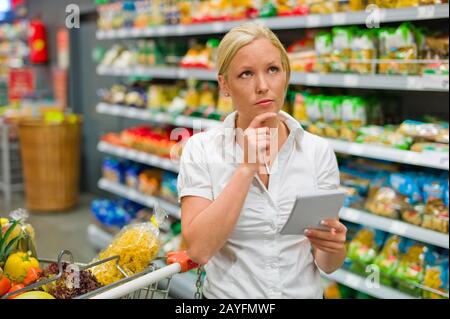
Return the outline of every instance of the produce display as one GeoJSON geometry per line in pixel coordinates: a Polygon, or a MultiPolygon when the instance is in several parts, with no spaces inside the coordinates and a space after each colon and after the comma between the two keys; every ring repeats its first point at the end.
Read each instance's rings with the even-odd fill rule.
{"type": "Polygon", "coordinates": [[[404,292],[417,297],[428,298],[448,298],[449,285],[448,276],[448,251],[444,251],[440,249],[422,244],[415,241],[368,228],[357,226],[352,223],[349,227],[358,229],[355,236],[348,242],[348,252],[345,267],[358,274],[365,276],[367,265],[375,265],[379,267],[381,283],[388,286],[394,287],[404,292]],[[439,291],[443,294],[435,293],[439,291]]]}
{"type": "Polygon", "coordinates": [[[238,20],[279,16],[289,16],[313,14],[329,14],[338,12],[357,11],[364,10],[368,4],[375,4],[382,8],[396,8],[441,3],[441,0],[407,0],[409,1],[363,0],[338,1],[332,0],[273,0],[267,1],[245,0],[235,0],[231,1],[221,0],[213,0],[197,1],[193,0],[173,1],[156,0],[122,1],[96,0],[99,17],[98,22],[98,28],[102,30],[108,30],[124,28],[144,28],[157,25],[190,24],[204,23],[222,21],[233,21],[238,20]]]}
{"type": "Polygon", "coordinates": [[[114,85],[108,90],[101,90],[99,93],[103,102],[111,104],[115,104],[129,106],[156,112],[167,112],[173,116],[182,115],[206,118],[216,120],[222,120],[228,114],[233,111],[230,99],[218,94],[217,84],[210,82],[198,82],[194,80],[188,80],[171,85],[167,84],[161,84],[143,81],[135,82],[129,85],[114,85]]]}
{"type": "MultiPolygon", "coordinates": [[[[24,66],[28,63],[29,51],[28,45],[26,41],[28,36],[29,24],[26,20],[19,20],[13,23],[0,23],[0,78],[5,78],[8,76],[10,68],[20,68],[24,66]]],[[[1,103],[0,99],[0,105],[5,105],[5,103],[1,103]]]]}
{"type": "Polygon", "coordinates": [[[439,175],[425,172],[413,172],[401,170],[395,165],[380,164],[376,162],[362,159],[357,161],[342,160],[340,165],[341,179],[341,184],[346,190],[348,194],[346,205],[358,209],[364,209],[374,214],[390,218],[402,220],[411,224],[444,233],[448,233],[449,216],[448,187],[448,173],[443,173],[439,175]]]}

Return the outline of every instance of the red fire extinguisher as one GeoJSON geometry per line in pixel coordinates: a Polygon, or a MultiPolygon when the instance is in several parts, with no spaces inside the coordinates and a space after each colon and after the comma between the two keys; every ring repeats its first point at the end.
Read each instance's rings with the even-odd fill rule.
{"type": "Polygon", "coordinates": [[[35,64],[39,64],[46,63],[48,60],[47,39],[47,35],[46,28],[43,22],[39,19],[35,19],[30,22],[30,34],[29,38],[30,58],[30,63],[35,64]]]}

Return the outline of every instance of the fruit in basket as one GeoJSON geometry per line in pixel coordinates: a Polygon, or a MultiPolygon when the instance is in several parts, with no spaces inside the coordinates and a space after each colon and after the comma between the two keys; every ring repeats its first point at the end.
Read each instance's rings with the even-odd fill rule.
{"type": "Polygon", "coordinates": [[[11,225],[3,227],[1,231],[0,232],[0,267],[2,267],[17,244],[21,238],[20,232],[17,236],[13,237],[13,233],[18,226],[18,221],[12,221],[11,225]]]}
{"type": "MultiPolygon", "coordinates": [[[[26,287],[22,284],[13,284],[9,291],[8,290],[8,294],[10,294],[14,292],[22,289],[26,287]]],[[[8,299],[14,299],[21,295],[22,294],[16,294],[9,296],[8,299]]]]}
{"type": "Polygon", "coordinates": [[[5,276],[2,276],[0,273],[0,297],[4,295],[9,291],[11,287],[11,283],[9,279],[5,276]]]}
{"type": "MultiPolygon", "coordinates": [[[[14,243],[9,246],[9,253],[16,251],[28,252],[29,251],[31,252],[32,256],[37,257],[35,239],[35,233],[33,227],[29,224],[25,224],[20,219],[9,221],[3,225],[2,221],[2,230],[1,232],[3,236],[3,244],[5,249],[14,239],[14,243]],[[8,236],[6,236],[9,229],[11,229],[8,236]]],[[[2,239],[0,235],[0,263],[1,265],[2,260],[1,251],[2,243],[2,239]]],[[[2,258],[6,259],[7,255],[2,258]]]]}
{"type": "MultiPolygon", "coordinates": [[[[101,285],[93,275],[88,270],[80,270],[78,278],[72,275],[73,268],[69,267],[69,264],[64,262],[63,265],[63,272],[61,278],[43,286],[42,289],[53,296],[57,299],[71,299],[85,294],[95,290],[101,287],[101,285]]],[[[54,277],[59,273],[58,264],[52,263],[45,268],[39,276],[38,282],[40,281],[54,277]]]]}
{"type": "Polygon", "coordinates": [[[33,291],[29,292],[26,292],[14,298],[15,299],[55,299],[55,297],[48,293],[41,291],[33,291]]]}
{"type": "Polygon", "coordinates": [[[40,268],[30,267],[27,272],[27,273],[23,282],[23,284],[27,286],[32,284],[37,281],[38,277],[39,279],[39,275],[41,272],[40,268]]]}
{"type": "Polygon", "coordinates": [[[4,274],[11,280],[15,282],[22,283],[27,275],[28,270],[32,267],[39,268],[39,263],[37,259],[33,257],[31,257],[29,253],[19,252],[10,255],[7,260],[5,264],[4,270],[4,274]]]}

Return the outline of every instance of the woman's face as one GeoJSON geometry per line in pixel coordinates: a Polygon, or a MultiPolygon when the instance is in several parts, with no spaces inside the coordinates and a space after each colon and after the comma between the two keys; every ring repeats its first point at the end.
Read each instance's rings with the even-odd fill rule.
{"type": "Polygon", "coordinates": [[[241,119],[248,124],[256,115],[267,112],[278,112],[282,107],[284,103],[286,83],[286,72],[282,67],[280,51],[267,38],[258,38],[249,44],[243,47],[236,53],[229,66],[227,77],[219,76],[222,92],[227,93],[231,96],[233,104],[241,119]]]}

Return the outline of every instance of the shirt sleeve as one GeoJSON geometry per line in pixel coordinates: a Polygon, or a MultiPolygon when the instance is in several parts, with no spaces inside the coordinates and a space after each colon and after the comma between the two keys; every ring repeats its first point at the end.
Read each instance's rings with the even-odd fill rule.
{"type": "Polygon", "coordinates": [[[213,201],[212,186],[210,175],[208,170],[203,147],[199,138],[200,137],[195,136],[190,138],[184,146],[180,160],[180,168],[177,182],[178,200],[180,202],[182,197],[187,196],[199,196],[213,201]]]}
{"type": "Polygon", "coordinates": [[[316,163],[318,163],[317,172],[317,184],[319,189],[324,190],[330,190],[337,189],[340,184],[340,178],[338,165],[337,161],[336,156],[333,149],[326,141],[323,148],[322,146],[317,158],[316,163]]]}

